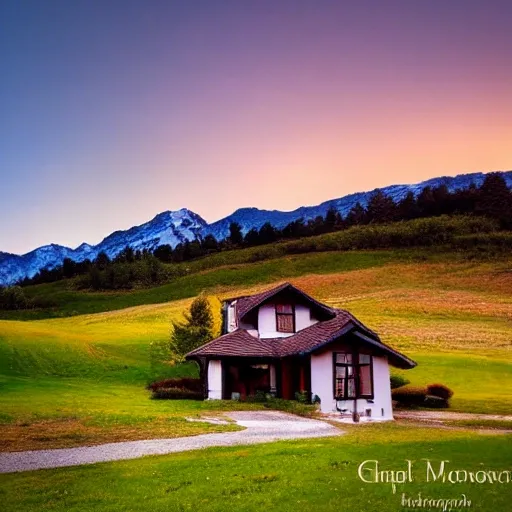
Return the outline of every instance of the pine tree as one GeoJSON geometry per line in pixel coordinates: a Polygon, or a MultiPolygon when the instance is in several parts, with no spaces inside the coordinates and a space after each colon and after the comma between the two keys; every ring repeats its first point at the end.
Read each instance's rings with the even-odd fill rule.
{"type": "Polygon", "coordinates": [[[213,316],[208,299],[204,296],[198,296],[192,303],[189,311],[184,314],[185,318],[185,322],[172,322],[172,330],[170,342],[170,348],[173,355],[173,362],[182,362],[187,353],[209,341],[213,338],[213,333],[214,325],[213,316]]]}
{"type": "Polygon", "coordinates": [[[107,254],[103,251],[98,254],[98,255],[95,260],[95,264],[96,266],[99,270],[103,270],[109,265],[111,261],[107,254]]]}
{"type": "Polygon", "coordinates": [[[347,215],[345,222],[347,226],[359,225],[366,223],[366,211],[363,207],[360,202],[357,202],[352,208],[347,215]]]}
{"type": "Polygon", "coordinates": [[[335,208],[331,206],[327,211],[325,216],[324,223],[324,228],[325,232],[332,232],[339,228],[339,226],[341,223],[341,217],[339,213],[335,208]]]}
{"type": "Polygon", "coordinates": [[[244,245],[251,247],[258,245],[259,245],[260,241],[259,234],[258,230],[255,228],[251,228],[246,234],[244,238],[244,245]]]}
{"type": "Polygon", "coordinates": [[[232,222],[229,227],[229,231],[230,233],[228,239],[228,240],[231,244],[232,245],[236,247],[241,246],[243,242],[243,236],[241,231],[241,227],[240,223],[232,222]]]}
{"type": "Polygon", "coordinates": [[[400,200],[397,206],[397,219],[402,220],[408,220],[417,218],[419,215],[419,211],[417,207],[416,200],[413,192],[409,191],[404,198],[400,200]]]}
{"type": "Polygon", "coordinates": [[[203,250],[206,254],[217,252],[219,249],[219,245],[216,239],[212,234],[207,234],[201,243],[203,250]]]}
{"type": "Polygon", "coordinates": [[[266,244],[271,243],[277,240],[277,233],[275,228],[267,221],[259,230],[259,244],[266,244]]]}
{"type": "Polygon", "coordinates": [[[380,223],[391,222],[395,219],[397,212],[396,206],[392,198],[384,193],[382,190],[376,190],[370,198],[366,209],[368,221],[372,223],[380,223]]]}
{"type": "Polygon", "coordinates": [[[500,222],[501,227],[505,228],[512,227],[512,194],[506,183],[502,175],[498,173],[488,173],[479,191],[475,209],[478,214],[487,216],[500,222]]]}

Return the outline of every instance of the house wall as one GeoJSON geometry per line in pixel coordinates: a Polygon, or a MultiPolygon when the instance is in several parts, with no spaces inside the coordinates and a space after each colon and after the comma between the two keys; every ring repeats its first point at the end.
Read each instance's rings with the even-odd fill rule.
{"type": "MultiPolygon", "coordinates": [[[[286,337],[292,335],[292,333],[285,333],[277,332],[276,327],[276,321],[275,304],[266,304],[259,307],[258,314],[258,322],[259,334],[261,338],[271,338],[286,337]]],[[[310,326],[319,321],[311,317],[310,308],[303,305],[297,304],[295,307],[295,322],[296,332],[310,326]]]]}
{"type": "Polygon", "coordinates": [[[222,362],[219,360],[210,360],[208,364],[208,399],[222,399],[222,362]]]}
{"type": "Polygon", "coordinates": [[[237,328],[236,321],[235,309],[236,301],[231,301],[233,302],[230,302],[227,308],[227,312],[226,325],[227,333],[234,331],[237,328]]]}
{"type": "MultiPolygon", "coordinates": [[[[366,410],[371,409],[371,418],[388,420],[393,419],[391,393],[389,374],[389,368],[387,357],[383,356],[373,356],[373,376],[374,400],[362,399],[357,399],[357,411],[362,415],[366,415],[366,410]]],[[[319,354],[313,354],[311,357],[311,387],[312,395],[319,395],[321,402],[321,411],[326,413],[337,412],[334,396],[333,383],[333,352],[340,351],[337,349],[325,351],[319,354]]],[[[339,409],[346,409],[343,414],[352,414],[354,411],[354,400],[338,401],[339,409]]]]}

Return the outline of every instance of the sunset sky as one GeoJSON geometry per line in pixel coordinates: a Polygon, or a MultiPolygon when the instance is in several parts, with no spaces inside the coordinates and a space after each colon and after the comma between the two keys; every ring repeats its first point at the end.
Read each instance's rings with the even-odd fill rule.
{"type": "Polygon", "coordinates": [[[0,11],[0,251],[22,253],[51,242],[75,247],[84,241],[95,244],[112,231],[145,222],[161,211],[187,207],[211,222],[245,206],[289,210],[351,193],[397,183],[412,183],[436,176],[470,172],[512,169],[512,1],[432,0],[425,1],[219,0],[121,0],[1,0],[0,11]]]}

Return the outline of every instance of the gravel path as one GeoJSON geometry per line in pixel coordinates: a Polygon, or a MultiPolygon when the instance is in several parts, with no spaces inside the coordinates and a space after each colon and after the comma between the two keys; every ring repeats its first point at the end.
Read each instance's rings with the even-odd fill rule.
{"type": "Polygon", "coordinates": [[[0,454],[0,473],[7,473],[70,466],[136,458],[148,455],[164,454],[201,449],[214,446],[227,446],[263,443],[280,440],[321,437],[340,435],[342,432],[328,423],[318,420],[303,418],[279,412],[269,411],[240,411],[229,413],[229,417],[247,429],[238,432],[218,433],[171,439],[158,439],[112,443],[95,446],[73,448],[4,453],[0,454]]]}

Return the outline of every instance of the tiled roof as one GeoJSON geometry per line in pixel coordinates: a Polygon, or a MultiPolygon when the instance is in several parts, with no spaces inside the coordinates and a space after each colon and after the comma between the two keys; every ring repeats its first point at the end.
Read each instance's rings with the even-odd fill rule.
{"type": "Polygon", "coordinates": [[[187,358],[191,358],[199,356],[223,356],[264,357],[279,357],[270,339],[261,339],[253,336],[245,330],[237,329],[237,330],[219,337],[187,354],[187,358]]]}
{"type": "Polygon", "coordinates": [[[368,343],[388,356],[393,365],[403,368],[411,368],[417,365],[413,361],[381,342],[379,338],[373,332],[366,328],[349,313],[342,310],[337,310],[335,318],[323,322],[319,322],[288,337],[280,338],[269,338],[261,339],[253,336],[245,330],[239,329],[215,339],[187,354],[187,358],[192,359],[200,356],[213,357],[256,357],[279,358],[295,355],[310,353],[335,340],[353,329],[363,335],[362,343],[368,343]]]}
{"type": "Polygon", "coordinates": [[[279,339],[279,348],[278,352],[281,357],[295,354],[310,352],[319,346],[335,339],[340,336],[347,327],[351,327],[352,316],[344,311],[338,310],[334,318],[326,321],[320,322],[301,330],[293,335],[288,337],[279,339]]]}
{"type": "Polygon", "coordinates": [[[350,332],[354,332],[363,344],[368,344],[387,355],[391,363],[402,368],[413,368],[416,363],[380,341],[378,335],[363,324],[347,311],[339,309],[330,308],[316,301],[288,283],[286,283],[276,288],[250,297],[237,298],[237,310],[238,318],[242,318],[249,311],[274,295],[290,287],[334,316],[330,319],[318,322],[288,337],[272,338],[259,338],[252,335],[247,330],[239,329],[215,339],[208,343],[190,352],[186,357],[192,359],[199,357],[256,357],[277,358],[310,353],[350,332]]]}
{"type": "Polygon", "coordinates": [[[256,307],[284,290],[290,290],[299,295],[312,305],[328,313],[333,313],[333,309],[319,302],[291,284],[287,282],[279,286],[255,295],[240,297],[236,298],[236,311],[237,319],[239,320],[256,307]]]}

